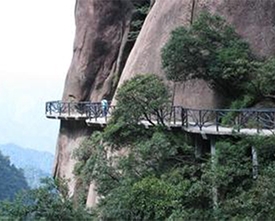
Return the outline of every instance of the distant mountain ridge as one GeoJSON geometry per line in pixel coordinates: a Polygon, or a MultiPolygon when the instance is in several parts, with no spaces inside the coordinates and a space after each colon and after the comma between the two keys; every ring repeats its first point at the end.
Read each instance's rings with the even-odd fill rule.
{"type": "Polygon", "coordinates": [[[35,188],[39,186],[40,180],[40,178],[51,176],[52,167],[54,158],[53,154],[49,152],[44,151],[40,151],[28,148],[24,148],[20,146],[11,143],[7,144],[0,145],[0,151],[1,151],[3,155],[8,156],[10,159],[11,164],[13,164],[18,168],[22,168],[24,171],[25,176],[28,182],[28,184],[31,188],[35,188]]]}

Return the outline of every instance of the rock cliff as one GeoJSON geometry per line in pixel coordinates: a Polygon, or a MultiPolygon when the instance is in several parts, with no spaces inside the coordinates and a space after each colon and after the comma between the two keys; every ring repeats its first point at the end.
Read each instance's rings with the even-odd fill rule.
{"type": "MultiPolygon", "coordinates": [[[[82,101],[89,100],[98,101],[104,96],[110,98],[115,88],[112,80],[120,67],[121,60],[121,55],[123,52],[127,37],[131,15],[131,6],[128,1],[122,0],[111,1],[99,0],[77,0],[75,8],[75,19],[76,29],[72,61],[67,76],[64,88],[63,97],[63,101],[82,101]]],[[[72,174],[74,163],[72,156],[73,150],[78,147],[83,140],[92,133],[92,130],[86,126],[85,122],[81,121],[61,121],[55,158],[54,171],[54,176],[70,179],[69,186],[72,195],[76,186],[76,180],[72,174]]]]}
{"type": "MultiPolygon", "coordinates": [[[[87,100],[97,101],[106,96],[111,99],[116,88],[116,82],[119,77],[118,87],[126,80],[140,73],[153,73],[165,77],[161,67],[160,51],[163,46],[168,39],[171,31],[179,25],[190,25],[202,10],[207,10],[224,16],[236,29],[238,33],[248,41],[255,52],[260,56],[269,56],[275,54],[275,1],[271,0],[161,0],[151,1],[152,7],[144,23],[133,48],[128,49],[130,55],[125,56],[125,51],[133,7],[130,0],[115,0],[111,1],[95,0],[77,0],[75,12],[76,26],[76,32],[72,62],[67,75],[64,89],[63,100],[74,100],[78,101],[87,100]]],[[[84,122],[78,122],[62,121],[58,138],[54,173],[56,177],[71,178],[70,189],[72,193],[77,186],[72,174],[74,163],[72,156],[73,150],[79,146],[83,139],[92,133],[92,129],[87,128],[84,122]]],[[[210,90],[206,83],[199,81],[191,81],[176,85],[174,103],[191,107],[216,107],[220,103],[220,98],[210,90]]],[[[95,195],[93,191],[93,185],[91,185],[88,204],[92,205],[95,201],[95,195]]]]}
{"type": "MultiPolygon", "coordinates": [[[[237,32],[246,39],[257,54],[263,56],[275,55],[275,39],[274,24],[275,2],[271,0],[265,0],[261,1],[255,0],[167,0],[156,0],[156,1],[145,22],[135,45],[130,54],[120,79],[118,87],[126,80],[137,74],[144,73],[153,73],[165,77],[164,73],[161,67],[161,49],[168,39],[171,31],[179,26],[190,25],[199,13],[204,10],[219,14],[235,27],[237,32]]],[[[178,105],[182,105],[195,108],[209,108],[218,106],[222,98],[212,92],[208,86],[202,81],[196,80],[176,85],[174,104],[178,105]]]]}

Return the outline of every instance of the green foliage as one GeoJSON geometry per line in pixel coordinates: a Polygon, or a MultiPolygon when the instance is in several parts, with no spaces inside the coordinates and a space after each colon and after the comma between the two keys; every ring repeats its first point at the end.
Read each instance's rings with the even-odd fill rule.
{"type": "Polygon", "coordinates": [[[64,180],[53,180],[48,178],[43,181],[43,185],[39,188],[26,191],[18,194],[13,202],[6,201],[0,203],[0,212],[1,216],[6,218],[10,220],[90,220],[91,217],[88,212],[81,207],[75,206],[73,205],[73,201],[69,198],[67,185],[64,180]]]}
{"type": "MultiPolygon", "coordinates": [[[[275,152],[273,147],[275,142],[274,137],[231,137],[227,139],[223,137],[216,138],[216,157],[207,155],[207,150],[202,150],[201,157],[196,157],[192,139],[181,130],[169,130],[165,127],[156,124],[148,129],[138,123],[153,113],[156,117],[162,110],[169,109],[166,105],[169,100],[169,96],[162,82],[156,77],[149,75],[137,77],[125,83],[118,92],[117,98],[118,102],[111,121],[103,132],[96,132],[74,153],[78,162],[75,168],[75,173],[83,182],[83,189],[87,188],[92,180],[96,185],[96,189],[100,197],[98,205],[93,211],[96,218],[103,220],[236,220],[274,220],[274,200],[275,190],[273,186],[275,175],[274,165],[275,161],[274,156],[275,152]],[[258,179],[255,179],[255,172],[251,158],[252,146],[258,150],[258,162],[262,165],[258,169],[258,179]],[[217,197],[217,202],[213,199],[217,197]]],[[[245,106],[253,100],[247,95],[242,100],[233,104],[237,107],[245,106]]]]}
{"type": "MultiPolygon", "coordinates": [[[[222,117],[221,121],[222,125],[228,125],[226,126],[232,125],[236,125],[236,119],[238,119],[238,117],[239,113],[235,110],[243,109],[247,107],[252,106],[252,105],[255,100],[253,96],[251,95],[244,95],[244,96],[238,99],[237,99],[231,103],[230,108],[231,109],[235,111],[231,111],[227,113],[226,114],[226,115],[222,117]]],[[[233,128],[236,129],[241,129],[239,128],[233,128]]]]}
{"type": "Polygon", "coordinates": [[[152,125],[159,124],[164,125],[164,117],[169,113],[170,109],[170,95],[167,88],[162,80],[156,76],[151,74],[147,74],[145,75],[139,75],[125,82],[119,89],[116,97],[117,101],[116,108],[112,114],[112,118],[105,132],[106,137],[110,137],[113,141],[116,140],[126,140],[131,141],[131,138],[135,139],[146,132],[142,129],[145,127],[139,123],[144,120],[152,125]]]}
{"type": "Polygon", "coordinates": [[[217,143],[216,148],[217,146],[217,159],[218,163],[215,169],[215,183],[219,189],[220,199],[225,199],[237,193],[245,190],[248,181],[249,179],[251,183],[251,166],[250,151],[250,147],[248,144],[241,141],[237,142],[227,141],[222,141],[217,143]]]}
{"type": "Polygon", "coordinates": [[[264,168],[257,180],[253,184],[251,188],[247,191],[241,192],[239,196],[238,195],[231,199],[227,201],[224,207],[227,213],[231,215],[231,217],[241,220],[241,219],[260,220],[273,220],[275,216],[275,199],[274,201],[275,191],[274,186],[275,176],[274,163],[264,168]]]}
{"type": "Polygon", "coordinates": [[[175,81],[185,81],[185,80],[197,78],[206,80],[214,89],[231,97],[242,92],[243,88],[241,86],[248,79],[248,75],[251,71],[250,62],[252,58],[248,44],[239,37],[231,26],[226,23],[225,20],[218,16],[209,14],[205,12],[201,14],[195,22],[188,28],[180,27],[173,31],[170,39],[162,50],[162,61],[163,67],[167,75],[168,79],[175,81]]]}
{"type": "Polygon", "coordinates": [[[236,99],[240,100],[244,96],[250,95],[253,104],[262,100],[270,99],[275,100],[275,92],[274,88],[275,78],[275,58],[266,59],[264,58],[260,59],[253,55],[248,45],[222,17],[205,12],[204,11],[190,27],[180,27],[176,29],[171,33],[171,37],[162,50],[162,66],[169,80],[178,81],[185,81],[191,79],[203,79],[214,89],[221,94],[227,99],[232,100],[236,99]]]}
{"type": "Polygon", "coordinates": [[[147,15],[149,11],[150,4],[150,0],[146,0],[142,2],[139,1],[134,3],[134,9],[132,17],[132,20],[130,24],[130,30],[128,36],[128,40],[131,41],[135,41],[137,38],[147,15]]]}
{"type": "Polygon", "coordinates": [[[162,80],[155,75],[148,74],[146,75],[138,75],[130,80],[125,82],[119,90],[116,98],[117,100],[117,109],[114,113],[114,118],[115,122],[118,118],[122,117],[129,122],[133,122],[137,123],[143,117],[150,119],[150,114],[158,116],[159,118],[163,117],[161,111],[165,111],[169,103],[169,93],[167,88],[162,80]],[[123,114],[120,112],[124,112],[123,114]]]}
{"type": "Polygon", "coordinates": [[[256,148],[258,155],[258,161],[261,166],[259,169],[260,170],[263,168],[268,167],[268,165],[274,161],[275,157],[275,151],[274,147],[275,141],[275,136],[270,136],[266,137],[260,136],[251,136],[253,137],[249,137],[243,138],[243,142],[249,144],[249,146],[254,146],[252,147],[256,148]]]}
{"type": "Polygon", "coordinates": [[[243,138],[239,137],[217,141],[216,146],[216,156],[215,160],[205,154],[202,159],[195,159],[194,150],[190,144],[188,138],[185,134],[168,131],[158,127],[150,129],[151,133],[142,139],[127,145],[127,147],[119,147],[115,144],[115,149],[108,147],[109,141],[104,141],[104,133],[95,133],[95,140],[91,140],[90,146],[83,146],[82,153],[91,153],[88,160],[86,155],[82,161],[81,175],[97,182],[97,189],[102,197],[96,209],[97,216],[105,220],[220,220],[228,219],[247,220],[270,220],[274,218],[275,195],[274,180],[275,176],[274,163],[274,137],[251,137],[243,138]],[[258,160],[260,165],[258,179],[253,179],[252,173],[251,146],[258,147],[258,160]],[[213,186],[218,190],[218,208],[213,207],[212,194],[213,186]]]}
{"type": "Polygon", "coordinates": [[[254,101],[254,98],[250,95],[245,95],[245,96],[236,100],[231,103],[230,109],[235,109],[233,110],[242,109],[252,105],[254,101]]]}
{"type": "Polygon", "coordinates": [[[19,169],[18,169],[13,165],[10,164],[10,161],[8,157],[3,156],[1,152],[0,153],[0,176],[1,180],[0,185],[0,200],[4,200],[6,199],[10,200],[14,199],[16,193],[21,190],[25,190],[29,188],[27,184],[27,182],[24,176],[23,170],[19,169]]]}
{"type": "Polygon", "coordinates": [[[275,58],[271,58],[260,62],[254,63],[255,69],[256,69],[255,74],[250,83],[248,89],[248,93],[252,94],[253,95],[259,99],[268,98],[274,99],[275,95],[274,82],[275,84],[275,58]]]}
{"type": "Polygon", "coordinates": [[[274,198],[275,190],[273,186],[275,176],[274,163],[274,150],[271,149],[271,145],[274,144],[274,137],[264,137],[256,136],[254,137],[246,137],[237,141],[229,140],[221,142],[217,145],[219,151],[218,156],[219,160],[215,172],[215,184],[218,189],[219,195],[219,207],[216,213],[217,217],[222,220],[226,219],[239,220],[274,220],[274,209],[275,203],[274,198]],[[257,150],[259,165],[259,173],[257,179],[252,179],[252,165],[250,156],[251,146],[258,147],[257,150]]]}
{"type": "Polygon", "coordinates": [[[24,173],[24,175],[27,181],[30,188],[37,188],[40,184],[41,177],[42,178],[43,178],[51,176],[52,165],[53,163],[54,157],[51,153],[47,152],[44,151],[44,152],[26,148],[21,147],[17,145],[10,143],[11,144],[0,145],[0,149],[4,155],[9,156],[11,162],[15,167],[23,169],[24,173]]]}
{"type": "Polygon", "coordinates": [[[110,141],[104,140],[104,133],[94,133],[90,140],[83,145],[76,153],[80,164],[76,167],[80,169],[77,174],[84,179],[96,181],[98,193],[102,196],[97,209],[98,215],[105,220],[113,219],[118,220],[162,220],[169,217],[173,218],[188,218],[209,217],[208,210],[204,211],[201,208],[207,208],[211,211],[211,196],[208,191],[204,182],[200,180],[202,172],[200,164],[194,157],[193,149],[189,144],[188,138],[185,134],[168,131],[163,128],[156,127],[150,129],[148,133],[139,140],[120,146],[116,145],[112,147],[110,141]],[[196,215],[192,214],[195,207],[200,211],[196,215]],[[88,160],[83,153],[91,153],[88,160]]]}
{"type": "Polygon", "coordinates": [[[131,189],[131,196],[129,200],[129,204],[132,205],[132,211],[136,212],[136,217],[140,217],[144,220],[152,220],[154,219],[159,220],[163,220],[171,214],[173,209],[177,207],[179,198],[182,194],[179,189],[175,186],[165,181],[155,177],[145,177],[145,178],[135,183],[131,189]]]}

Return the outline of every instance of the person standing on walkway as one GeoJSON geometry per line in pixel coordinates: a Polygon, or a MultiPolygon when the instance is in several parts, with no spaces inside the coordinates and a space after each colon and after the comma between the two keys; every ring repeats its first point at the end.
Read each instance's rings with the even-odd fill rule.
{"type": "Polygon", "coordinates": [[[104,97],[101,102],[102,112],[103,117],[106,117],[107,116],[108,108],[108,102],[104,97]]]}

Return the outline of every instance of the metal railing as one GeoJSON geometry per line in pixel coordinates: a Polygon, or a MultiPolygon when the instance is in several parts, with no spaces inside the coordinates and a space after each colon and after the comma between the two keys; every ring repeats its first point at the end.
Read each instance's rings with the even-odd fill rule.
{"type": "Polygon", "coordinates": [[[268,129],[270,130],[275,129],[275,108],[265,109],[195,109],[179,107],[172,107],[172,122],[181,122],[182,126],[187,128],[191,126],[195,127],[196,126],[201,130],[210,126],[214,126],[216,131],[219,132],[219,128],[226,127],[232,128],[239,132],[242,129],[257,129],[257,133],[258,132],[263,129],[268,129]]]}
{"type": "MultiPolygon", "coordinates": [[[[159,124],[160,122],[171,125],[175,125],[187,128],[192,127],[198,127],[201,131],[205,128],[213,126],[218,133],[221,127],[229,127],[239,131],[244,128],[252,129],[256,129],[258,133],[261,129],[268,129],[270,130],[275,129],[275,108],[263,109],[199,109],[185,108],[181,106],[174,106],[170,109],[163,112],[157,116],[153,114],[150,115],[150,121],[159,124]]],[[[103,117],[102,107],[100,102],[90,102],[88,101],[75,103],[73,102],[52,101],[46,103],[46,108],[45,112],[48,117],[55,116],[63,117],[62,116],[70,117],[79,116],[83,119],[95,119],[103,117]]],[[[108,115],[110,115],[114,107],[109,104],[108,115]]],[[[144,117],[140,120],[146,120],[144,117]]]]}
{"type": "MultiPolygon", "coordinates": [[[[80,117],[84,119],[99,118],[103,116],[103,110],[100,102],[91,102],[87,101],[81,102],[73,102],[53,101],[49,101],[51,102],[46,102],[45,112],[46,116],[51,117],[80,117]]],[[[112,108],[109,104],[108,106],[108,113],[109,115],[112,108]]]]}

